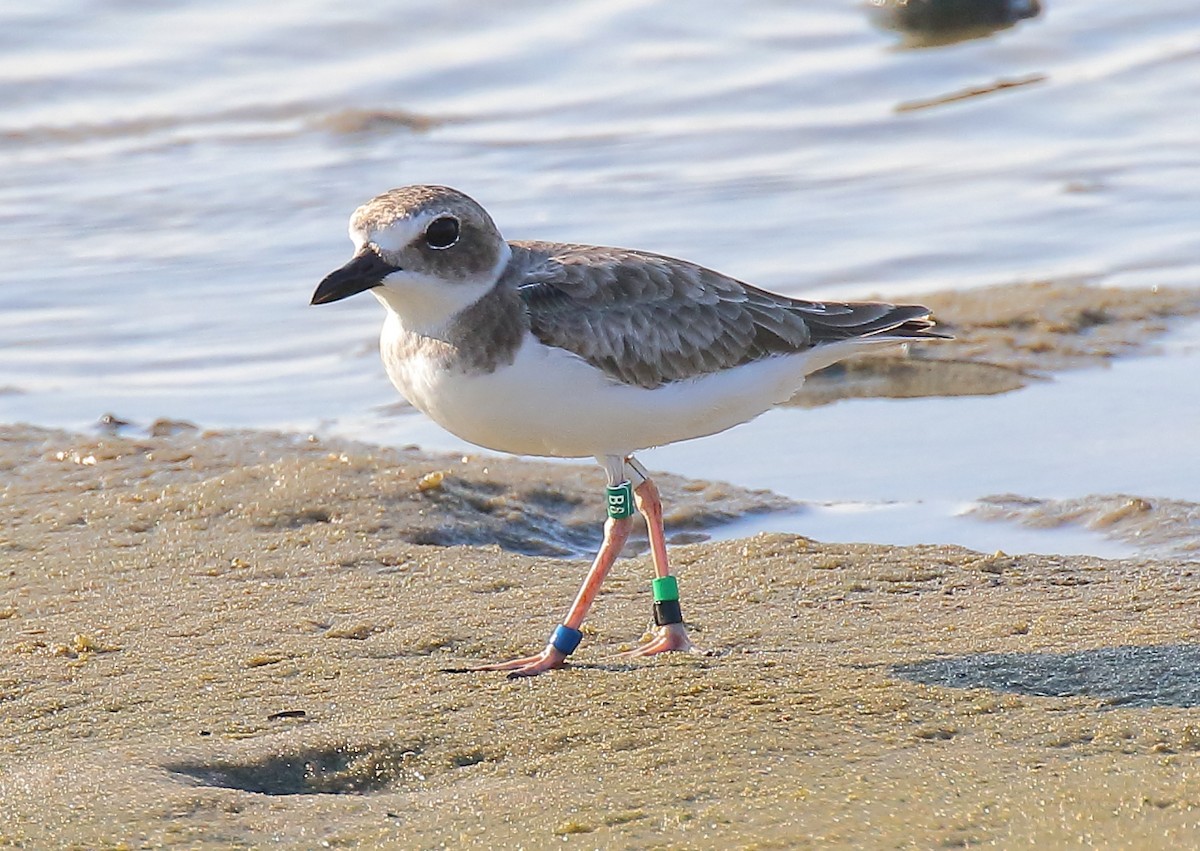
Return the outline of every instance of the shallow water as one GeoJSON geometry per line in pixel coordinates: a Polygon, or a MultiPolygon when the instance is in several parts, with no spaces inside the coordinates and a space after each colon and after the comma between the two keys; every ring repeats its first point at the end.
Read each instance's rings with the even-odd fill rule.
{"type": "MultiPolygon", "coordinates": [[[[1200,457],[1200,385],[1185,377],[1200,369],[1200,325],[1193,324],[1161,341],[1158,355],[1123,359],[1107,368],[1070,372],[1001,396],[918,399],[856,399],[812,409],[778,408],[745,425],[721,434],[638,453],[649,467],[771,490],[810,504],[801,514],[756,516],[720,529],[716,537],[727,538],[763,531],[795,531],[822,540],[864,540],[898,545],[947,540],[987,551],[1093,554],[1113,558],[1135,554],[1136,549],[1081,528],[1031,529],[986,522],[966,516],[975,500],[991,494],[1012,493],[1058,498],[1096,494],[1125,493],[1200,502],[1200,483],[1193,458],[1200,457]]],[[[417,414],[399,418],[376,412],[346,424],[345,432],[381,442],[412,441],[432,449],[468,452],[477,451],[417,414]]]]}
{"type": "MultiPolygon", "coordinates": [[[[394,400],[373,348],[381,311],[368,297],[320,310],[306,305],[315,283],[349,254],[344,221],[357,204],[389,186],[414,182],[452,183],[486,204],[508,236],[627,245],[679,255],[791,294],[863,298],[1054,276],[1140,287],[1200,281],[1199,194],[1200,7],[1188,0],[1126,4],[1057,0],[1039,17],[988,38],[923,50],[903,49],[896,35],[873,28],[863,7],[841,2],[688,5],[596,1],[563,3],[334,4],[178,3],[151,10],[139,4],[54,2],[0,10],[0,160],[7,178],[0,187],[0,418],[84,429],[106,411],[143,423],[164,415],[216,426],[280,426],[448,445],[419,417],[382,417],[377,408],[394,400]],[[1042,77],[1026,85],[927,108],[902,108],[973,88],[1042,77]]],[[[657,451],[646,460],[666,469],[774,488],[811,501],[916,504],[933,537],[990,547],[954,518],[968,502],[1000,489],[1046,496],[1078,496],[1095,487],[1193,499],[1194,430],[1170,426],[1194,420],[1194,363],[1177,352],[1151,366],[1158,391],[1143,392],[1139,376],[1120,386],[1123,366],[991,399],[854,402],[819,411],[780,411],[716,439],[657,451]],[[1153,478],[1127,427],[1134,407],[1158,428],[1150,448],[1176,457],[1172,475],[1153,478]],[[803,464],[780,463],[779,445],[807,446],[803,464]],[[1043,418],[1046,409],[1068,413],[1092,405],[1073,421],[1043,418]]],[[[870,523],[859,537],[889,540],[893,535],[870,523]]]]}

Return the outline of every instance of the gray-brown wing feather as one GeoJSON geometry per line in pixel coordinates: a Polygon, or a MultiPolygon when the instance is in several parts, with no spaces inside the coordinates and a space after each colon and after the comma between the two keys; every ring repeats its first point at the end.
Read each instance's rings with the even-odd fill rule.
{"type": "Polygon", "coordinates": [[[622,382],[649,388],[726,369],[773,356],[801,352],[822,344],[870,336],[901,339],[938,337],[926,307],[872,303],[822,303],[799,300],[768,292],[688,262],[647,253],[620,249],[548,243],[512,243],[515,261],[525,266],[517,290],[528,311],[531,331],[541,342],[571,351],[622,382]]]}

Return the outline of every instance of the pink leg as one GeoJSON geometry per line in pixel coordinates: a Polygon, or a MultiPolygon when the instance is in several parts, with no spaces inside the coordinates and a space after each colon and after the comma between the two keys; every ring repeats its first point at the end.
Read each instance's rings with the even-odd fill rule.
{"type": "MultiPolygon", "coordinates": [[[[662,502],[657,488],[651,479],[647,479],[634,491],[635,505],[646,521],[653,562],[657,578],[670,575],[663,523],[662,502]]],[[[652,638],[646,643],[621,655],[625,657],[641,657],[668,651],[696,651],[682,623],[655,626],[652,638]]]]}
{"type": "MultiPolygon", "coordinates": [[[[580,628],[606,576],[622,549],[629,535],[632,523],[632,518],[610,519],[605,522],[603,543],[564,621],[564,625],[573,629],[580,628]]],[[[478,671],[509,671],[511,677],[525,677],[532,676],[563,666],[566,657],[563,653],[548,644],[539,654],[472,669],[478,671]]]]}

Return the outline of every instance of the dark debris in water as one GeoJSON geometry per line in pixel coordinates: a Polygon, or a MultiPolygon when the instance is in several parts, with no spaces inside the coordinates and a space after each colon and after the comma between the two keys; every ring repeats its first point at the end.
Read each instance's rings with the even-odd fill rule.
{"type": "Polygon", "coordinates": [[[375,108],[370,109],[356,108],[345,108],[325,115],[316,121],[316,126],[334,133],[347,135],[388,132],[398,130],[413,132],[425,132],[438,125],[439,121],[429,116],[422,115],[399,109],[375,108]]]}
{"type": "Polygon", "coordinates": [[[926,109],[1028,86],[1044,82],[1049,78],[1040,72],[1019,77],[998,79],[988,83],[965,88],[927,98],[905,101],[896,105],[895,111],[899,113],[926,109]]]}
{"type": "Polygon", "coordinates": [[[253,103],[208,111],[165,112],[158,114],[66,124],[42,124],[0,131],[0,145],[41,146],[113,139],[160,140],[170,145],[194,140],[199,133],[210,139],[215,134],[228,138],[253,138],[268,134],[298,134],[314,129],[340,134],[356,134],[401,131],[409,133],[426,131],[441,124],[444,120],[396,108],[382,107],[336,107],[322,102],[297,101],[287,102],[253,103]]]}
{"type": "Polygon", "coordinates": [[[868,7],[869,16],[874,24],[881,28],[904,33],[906,37],[905,47],[934,47],[987,36],[1012,26],[1022,20],[1037,17],[1042,11],[1041,0],[870,0],[868,7]]]}
{"type": "Polygon", "coordinates": [[[152,437],[167,437],[188,432],[194,432],[200,430],[197,425],[189,421],[160,418],[156,420],[143,430],[135,420],[120,416],[111,412],[107,412],[98,418],[96,424],[96,430],[100,433],[113,436],[124,435],[141,431],[152,437]]]}
{"type": "Polygon", "coordinates": [[[103,433],[110,434],[118,434],[121,430],[131,426],[131,422],[120,417],[112,413],[105,413],[97,420],[97,429],[103,433]]]}

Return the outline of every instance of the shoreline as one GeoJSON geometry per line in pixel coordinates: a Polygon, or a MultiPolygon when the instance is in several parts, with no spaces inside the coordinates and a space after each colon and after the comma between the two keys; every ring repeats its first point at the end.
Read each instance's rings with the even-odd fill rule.
{"type": "MultiPolygon", "coordinates": [[[[636,642],[649,621],[651,567],[645,553],[620,560],[598,601],[572,668],[528,681],[443,671],[535,650],[564,610],[586,567],[580,553],[601,512],[590,470],[565,465],[447,456],[255,432],[124,438],[7,427],[0,429],[4,524],[0,529],[1,797],[1,845],[252,847],[270,837],[278,845],[529,847],[549,844],[672,847],[879,845],[1063,844],[1089,831],[1113,845],[1185,844],[1200,819],[1196,669],[1200,586],[1194,561],[982,554],[956,547],[832,544],[781,534],[672,547],[686,617],[705,655],[671,655],[633,662],[612,657],[636,642]],[[473,529],[474,541],[411,542],[432,531],[473,529]],[[523,519],[514,540],[479,542],[523,519]]],[[[664,487],[699,528],[725,515],[780,506],[771,494],[672,478],[664,487]]]]}

